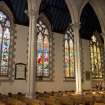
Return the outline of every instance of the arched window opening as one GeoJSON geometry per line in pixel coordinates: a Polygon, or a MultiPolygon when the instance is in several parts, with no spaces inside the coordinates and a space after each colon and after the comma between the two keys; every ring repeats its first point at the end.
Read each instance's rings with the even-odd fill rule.
{"type": "Polygon", "coordinates": [[[64,40],[65,44],[64,47],[65,45],[65,67],[64,65],[65,78],[70,78],[74,79],[75,77],[75,60],[74,56],[75,58],[74,53],[74,38],[73,31],[71,28],[68,30],[67,31],[65,34],[64,40]]]}
{"type": "Polygon", "coordinates": [[[6,14],[2,11],[0,11],[0,76],[8,76],[9,74],[10,60],[9,56],[10,58],[10,46],[11,44],[10,45],[11,41],[11,35],[10,37],[11,33],[10,30],[11,24],[9,19],[6,14]]]}
{"type": "Polygon", "coordinates": [[[104,44],[101,38],[98,37],[102,37],[97,33],[96,33],[92,35],[94,36],[91,37],[90,46],[91,60],[91,65],[92,79],[103,79],[104,75],[104,60],[103,62],[104,54],[104,44]]]}
{"type": "Polygon", "coordinates": [[[42,80],[50,77],[51,72],[50,68],[51,70],[51,61],[52,61],[51,59],[52,55],[51,57],[52,42],[52,37],[51,37],[48,29],[44,23],[42,22],[44,21],[38,20],[37,25],[37,78],[42,80]]]}

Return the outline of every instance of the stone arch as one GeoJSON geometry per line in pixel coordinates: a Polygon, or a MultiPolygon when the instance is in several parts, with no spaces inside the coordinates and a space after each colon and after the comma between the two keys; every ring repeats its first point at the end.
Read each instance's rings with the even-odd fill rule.
{"type": "Polygon", "coordinates": [[[50,33],[51,33],[51,24],[47,17],[42,13],[41,13],[38,18],[39,19],[42,21],[43,21],[43,22],[46,26],[50,33]]]}
{"type": "Polygon", "coordinates": [[[104,18],[103,20],[102,15],[99,11],[99,6],[93,1],[86,0],[82,6],[81,7],[79,14],[79,20],[80,22],[80,18],[83,10],[87,3],[89,3],[92,7],[94,11],[95,12],[100,24],[102,32],[104,32],[105,34],[105,28],[103,22],[104,24],[104,18]]]}
{"type": "MultiPolygon", "coordinates": [[[[38,27],[37,30],[38,28],[37,32],[37,36],[36,41],[37,39],[37,43],[38,45],[38,40],[39,38],[38,37],[40,34],[41,31],[41,33],[43,40],[42,42],[44,46],[44,41],[44,40],[46,37],[48,41],[47,44],[48,42],[48,47],[46,47],[50,50],[49,51],[47,55],[49,56],[48,61],[48,67],[50,67],[46,69],[48,69],[49,76],[47,78],[44,74],[45,74],[44,69],[46,68],[43,68],[43,73],[41,76],[43,77],[41,79],[39,75],[38,77],[36,72],[36,79],[41,81],[42,79],[42,81],[45,80],[52,80],[53,74],[53,66],[52,68],[53,62],[53,55],[52,57],[53,53],[53,35],[50,22],[46,16],[46,14],[45,16],[42,12],[38,17],[37,22],[40,26],[42,26],[42,30],[40,30],[38,27]],[[43,30],[43,26],[40,24],[40,20],[45,27],[44,32],[43,30]],[[49,31],[47,32],[49,33],[45,33],[46,31],[45,30],[49,31]],[[39,29],[40,31],[38,31],[39,29]]],[[[36,51],[37,55],[37,60],[39,55],[38,51],[39,50],[36,51]]],[[[37,61],[37,65],[36,69],[38,72],[38,68],[37,68],[39,64],[38,63],[37,61]]],[[[42,50],[44,51],[44,47],[43,48],[42,50]]],[[[37,45],[37,49],[39,48],[37,45]]],[[[42,56],[43,57],[44,57],[43,53],[42,56]]],[[[45,63],[44,61],[43,64],[45,63]]]]}
{"type": "MultiPolygon", "coordinates": [[[[28,16],[34,15],[35,15],[35,12],[39,13],[40,3],[41,5],[41,0],[27,0],[28,4],[28,16]],[[30,14],[31,14],[32,15],[30,15],[30,14]]],[[[30,17],[29,16],[29,18],[30,18],[30,17]]]]}
{"type": "MultiPolygon", "coordinates": [[[[10,29],[9,27],[10,31],[9,29],[10,33],[10,40],[9,51],[10,55],[9,53],[8,56],[10,60],[7,62],[9,62],[8,69],[9,67],[8,71],[10,73],[6,76],[8,76],[8,80],[12,80],[10,79],[12,79],[12,75],[15,68],[15,52],[14,54],[11,52],[15,51],[15,46],[16,48],[15,44],[16,42],[15,38],[16,40],[15,31],[14,18],[14,17],[11,11],[4,1],[0,1],[0,11],[1,11],[5,14],[8,19],[10,23],[10,29]]],[[[7,80],[6,78],[3,78],[3,80],[7,80]]]]}
{"type": "Polygon", "coordinates": [[[81,15],[84,8],[89,1],[90,0],[85,0],[83,4],[81,6],[79,13],[79,21],[81,16],[81,15]]]}
{"type": "MultiPolygon", "coordinates": [[[[71,15],[71,18],[72,18],[72,24],[78,23],[79,21],[78,21],[78,11],[77,11],[77,8],[76,6],[74,0],[65,0],[66,3],[68,8],[71,15]]],[[[41,4],[41,0],[39,0],[37,1],[37,0],[27,0],[28,1],[28,11],[29,13],[32,12],[32,10],[34,10],[34,9],[36,10],[37,9],[37,11],[39,11],[40,5],[41,4]],[[37,4],[35,5],[35,4],[37,4]],[[35,8],[37,8],[35,9],[35,8]],[[37,6],[36,6],[37,5],[37,6]]]]}
{"type": "Polygon", "coordinates": [[[5,3],[4,1],[0,1],[0,11],[4,12],[9,19],[11,23],[11,24],[12,29],[14,24],[13,23],[14,18],[12,12],[11,11],[5,3]]]}
{"type": "MultiPolygon", "coordinates": [[[[99,34],[98,38],[99,37],[101,36],[104,41],[105,41],[104,37],[102,36],[104,35],[105,36],[105,34],[104,34],[103,33],[105,33],[105,29],[104,21],[104,17],[102,13],[104,12],[103,11],[100,7],[102,6],[99,4],[99,1],[90,0],[86,0],[81,7],[80,11],[79,12],[79,21],[83,10],[85,6],[89,3],[93,9],[96,15],[100,25],[102,33],[101,33],[97,33],[99,34]],[[101,10],[102,12],[100,12],[101,10]]],[[[91,86],[92,88],[92,83],[91,86]]],[[[90,64],[91,64],[91,63],[90,62],[90,64]]]]}
{"type": "Polygon", "coordinates": [[[78,14],[77,8],[75,3],[74,0],[65,0],[66,3],[69,10],[69,12],[71,15],[72,24],[74,24],[79,23],[78,14]]]}
{"type": "MultiPolygon", "coordinates": [[[[98,2],[96,4],[94,1],[90,1],[90,4],[93,8],[96,14],[99,21],[101,27],[102,33],[105,33],[105,28],[104,21],[104,17],[101,13],[99,9],[100,9],[100,5],[99,7],[98,2]]],[[[101,11],[102,11],[102,10],[101,9],[101,11]]]]}

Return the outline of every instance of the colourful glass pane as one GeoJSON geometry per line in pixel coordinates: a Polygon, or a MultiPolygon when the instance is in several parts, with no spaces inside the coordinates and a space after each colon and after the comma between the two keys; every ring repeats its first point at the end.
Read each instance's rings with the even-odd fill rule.
{"type": "Polygon", "coordinates": [[[1,59],[2,47],[2,39],[0,37],[0,57],[1,59]]]}
{"type": "Polygon", "coordinates": [[[39,33],[37,43],[37,74],[38,76],[42,76],[43,64],[43,35],[42,37],[41,33],[39,33]]]}
{"type": "Polygon", "coordinates": [[[3,33],[1,23],[0,26],[0,57],[1,59],[2,48],[1,50],[2,46],[2,35],[3,33]]]}
{"type": "Polygon", "coordinates": [[[70,73],[71,77],[74,77],[74,49],[73,40],[71,39],[69,40],[70,52],[70,73]]]}
{"type": "Polygon", "coordinates": [[[44,41],[44,53],[48,53],[49,51],[49,43],[48,38],[49,37],[45,36],[44,41]]]}
{"type": "Polygon", "coordinates": [[[99,53],[98,56],[98,61],[101,62],[101,58],[99,53]]]}
{"type": "Polygon", "coordinates": [[[45,25],[44,25],[42,21],[39,20],[37,24],[38,37],[37,42],[37,76],[40,76],[45,77],[49,76],[49,41],[47,35],[49,34],[47,29],[45,25]]]}
{"type": "Polygon", "coordinates": [[[10,32],[9,28],[6,28],[4,32],[3,38],[6,39],[10,39],[10,32]]]}
{"type": "Polygon", "coordinates": [[[2,32],[3,30],[1,24],[0,25],[0,38],[2,38],[2,32]]]}
{"type": "Polygon", "coordinates": [[[2,56],[1,60],[2,58],[1,65],[1,66],[6,65],[4,66],[8,66],[8,63],[9,51],[10,40],[3,39],[5,40],[3,40],[2,49],[2,56]]]}
{"type": "Polygon", "coordinates": [[[8,27],[10,27],[10,21],[8,20],[6,20],[5,26],[8,27]]]}
{"type": "Polygon", "coordinates": [[[70,38],[69,44],[70,48],[70,58],[73,57],[74,52],[73,51],[73,42],[70,38]]]}
{"type": "Polygon", "coordinates": [[[75,76],[74,69],[74,65],[75,67],[74,62],[74,45],[72,32],[71,31],[73,30],[71,30],[67,31],[67,33],[65,35],[65,76],[68,77],[74,77],[75,76]]]}
{"type": "Polygon", "coordinates": [[[94,51],[95,53],[97,48],[95,44],[94,43],[94,51]]]}
{"type": "Polygon", "coordinates": [[[44,34],[47,35],[48,35],[48,30],[46,28],[44,34]]]}
{"type": "Polygon", "coordinates": [[[96,42],[96,37],[93,35],[91,39],[92,39],[93,42],[96,42]]]}
{"type": "Polygon", "coordinates": [[[0,20],[1,22],[5,22],[6,18],[7,18],[5,14],[4,16],[4,14],[1,10],[0,12],[0,20]]]}
{"type": "Polygon", "coordinates": [[[70,77],[69,69],[69,65],[65,65],[68,67],[65,69],[65,75],[66,77],[70,77]]]}
{"type": "Polygon", "coordinates": [[[1,73],[3,76],[7,76],[8,74],[8,67],[2,66],[4,67],[1,67],[0,75],[1,73]]]}
{"type": "Polygon", "coordinates": [[[68,42],[69,41],[65,40],[65,76],[68,77],[69,77],[69,49],[68,42]]]}
{"type": "Polygon", "coordinates": [[[97,51],[97,53],[100,53],[100,50],[98,46],[97,51]]]}
{"type": "Polygon", "coordinates": [[[41,33],[39,33],[37,43],[37,47],[38,53],[42,53],[43,51],[43,37],[41,33]]]}
{"type": "Polygon", "coordinates": [[[102,53],[102,49],[101,51],[102,46],[99,45],[102,44],[102,42],[95,38],[97,37],[93,36],[92,39],[90,48],[91,54],[91,58],[92,72],[93,72],[92,76],[97,79],[100,78],[102,78],[103,73],[102,72],[102,60],[101,56],[104,56],[100,53],[102,53]],[[99,44],[99,43],[100,43],[101,44],[99,44]]]}
{"type": "Polygon", "coordinates": [[[42,20],[41,22],[40,19],[38,24],[42,26],[43,25],[42,20]]]}
{"type": "Polygon", "coordinates": [[[49,43],[48,38],[49,37],[45,36],[44,41],[44,76],[49,76],[49,43]]]}
{"type": "Polygon", "coordinates": [[[68,40],[68,34],[66,32],[65,36],[65,40],[68,40]]]}
{"type": "Polygon", "coordinates": [[[1,60],[0,65],[0,75],[7,75],[8,71],[9,64],[9,60],[7,59],[9,59],[9,55],[10,43],[10,22],[4,13],[0,11],[0,62],[1,60]]]}

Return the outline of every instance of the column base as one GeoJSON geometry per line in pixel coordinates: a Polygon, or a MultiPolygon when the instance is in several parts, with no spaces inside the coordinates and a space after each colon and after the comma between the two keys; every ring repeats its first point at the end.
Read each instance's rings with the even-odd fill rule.
{"type": "Polygon", "coordinates": [[[27,97],[31,99],[34,99],[35,98],[35,94],[26,94],[26,98],[27,97]]]}
{"type": "Polygon", "coordinates": [[[78,95],[82,94],[82,92],[75,92],[75,94],[79,94],[78,95]]]}

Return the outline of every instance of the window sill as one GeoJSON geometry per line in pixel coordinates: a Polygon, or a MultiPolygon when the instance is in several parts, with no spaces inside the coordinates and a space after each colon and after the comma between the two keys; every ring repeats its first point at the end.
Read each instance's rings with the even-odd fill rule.
{"type": "Polygon", "coordinates": [[[92,79],[92,82],[97,81],[104,81],[104,79],[92,79]]]}
{"type": "Polygon", "coordinates": [[[50,79],[52,80],[40,80],[36,79],[36,82],[54,82],[54,80],[50,79]]]}
{"type": "Polygon", "coordinates": [[[75,79],[69,78],[65,78],[64,82],[75,82],[75,79]]]}
{"type": "Polygon", "coordinates": [[[11,79],[8,77],[2,77],[1,75],[0,80],[1,81],[9,81],[11,79]]]}

